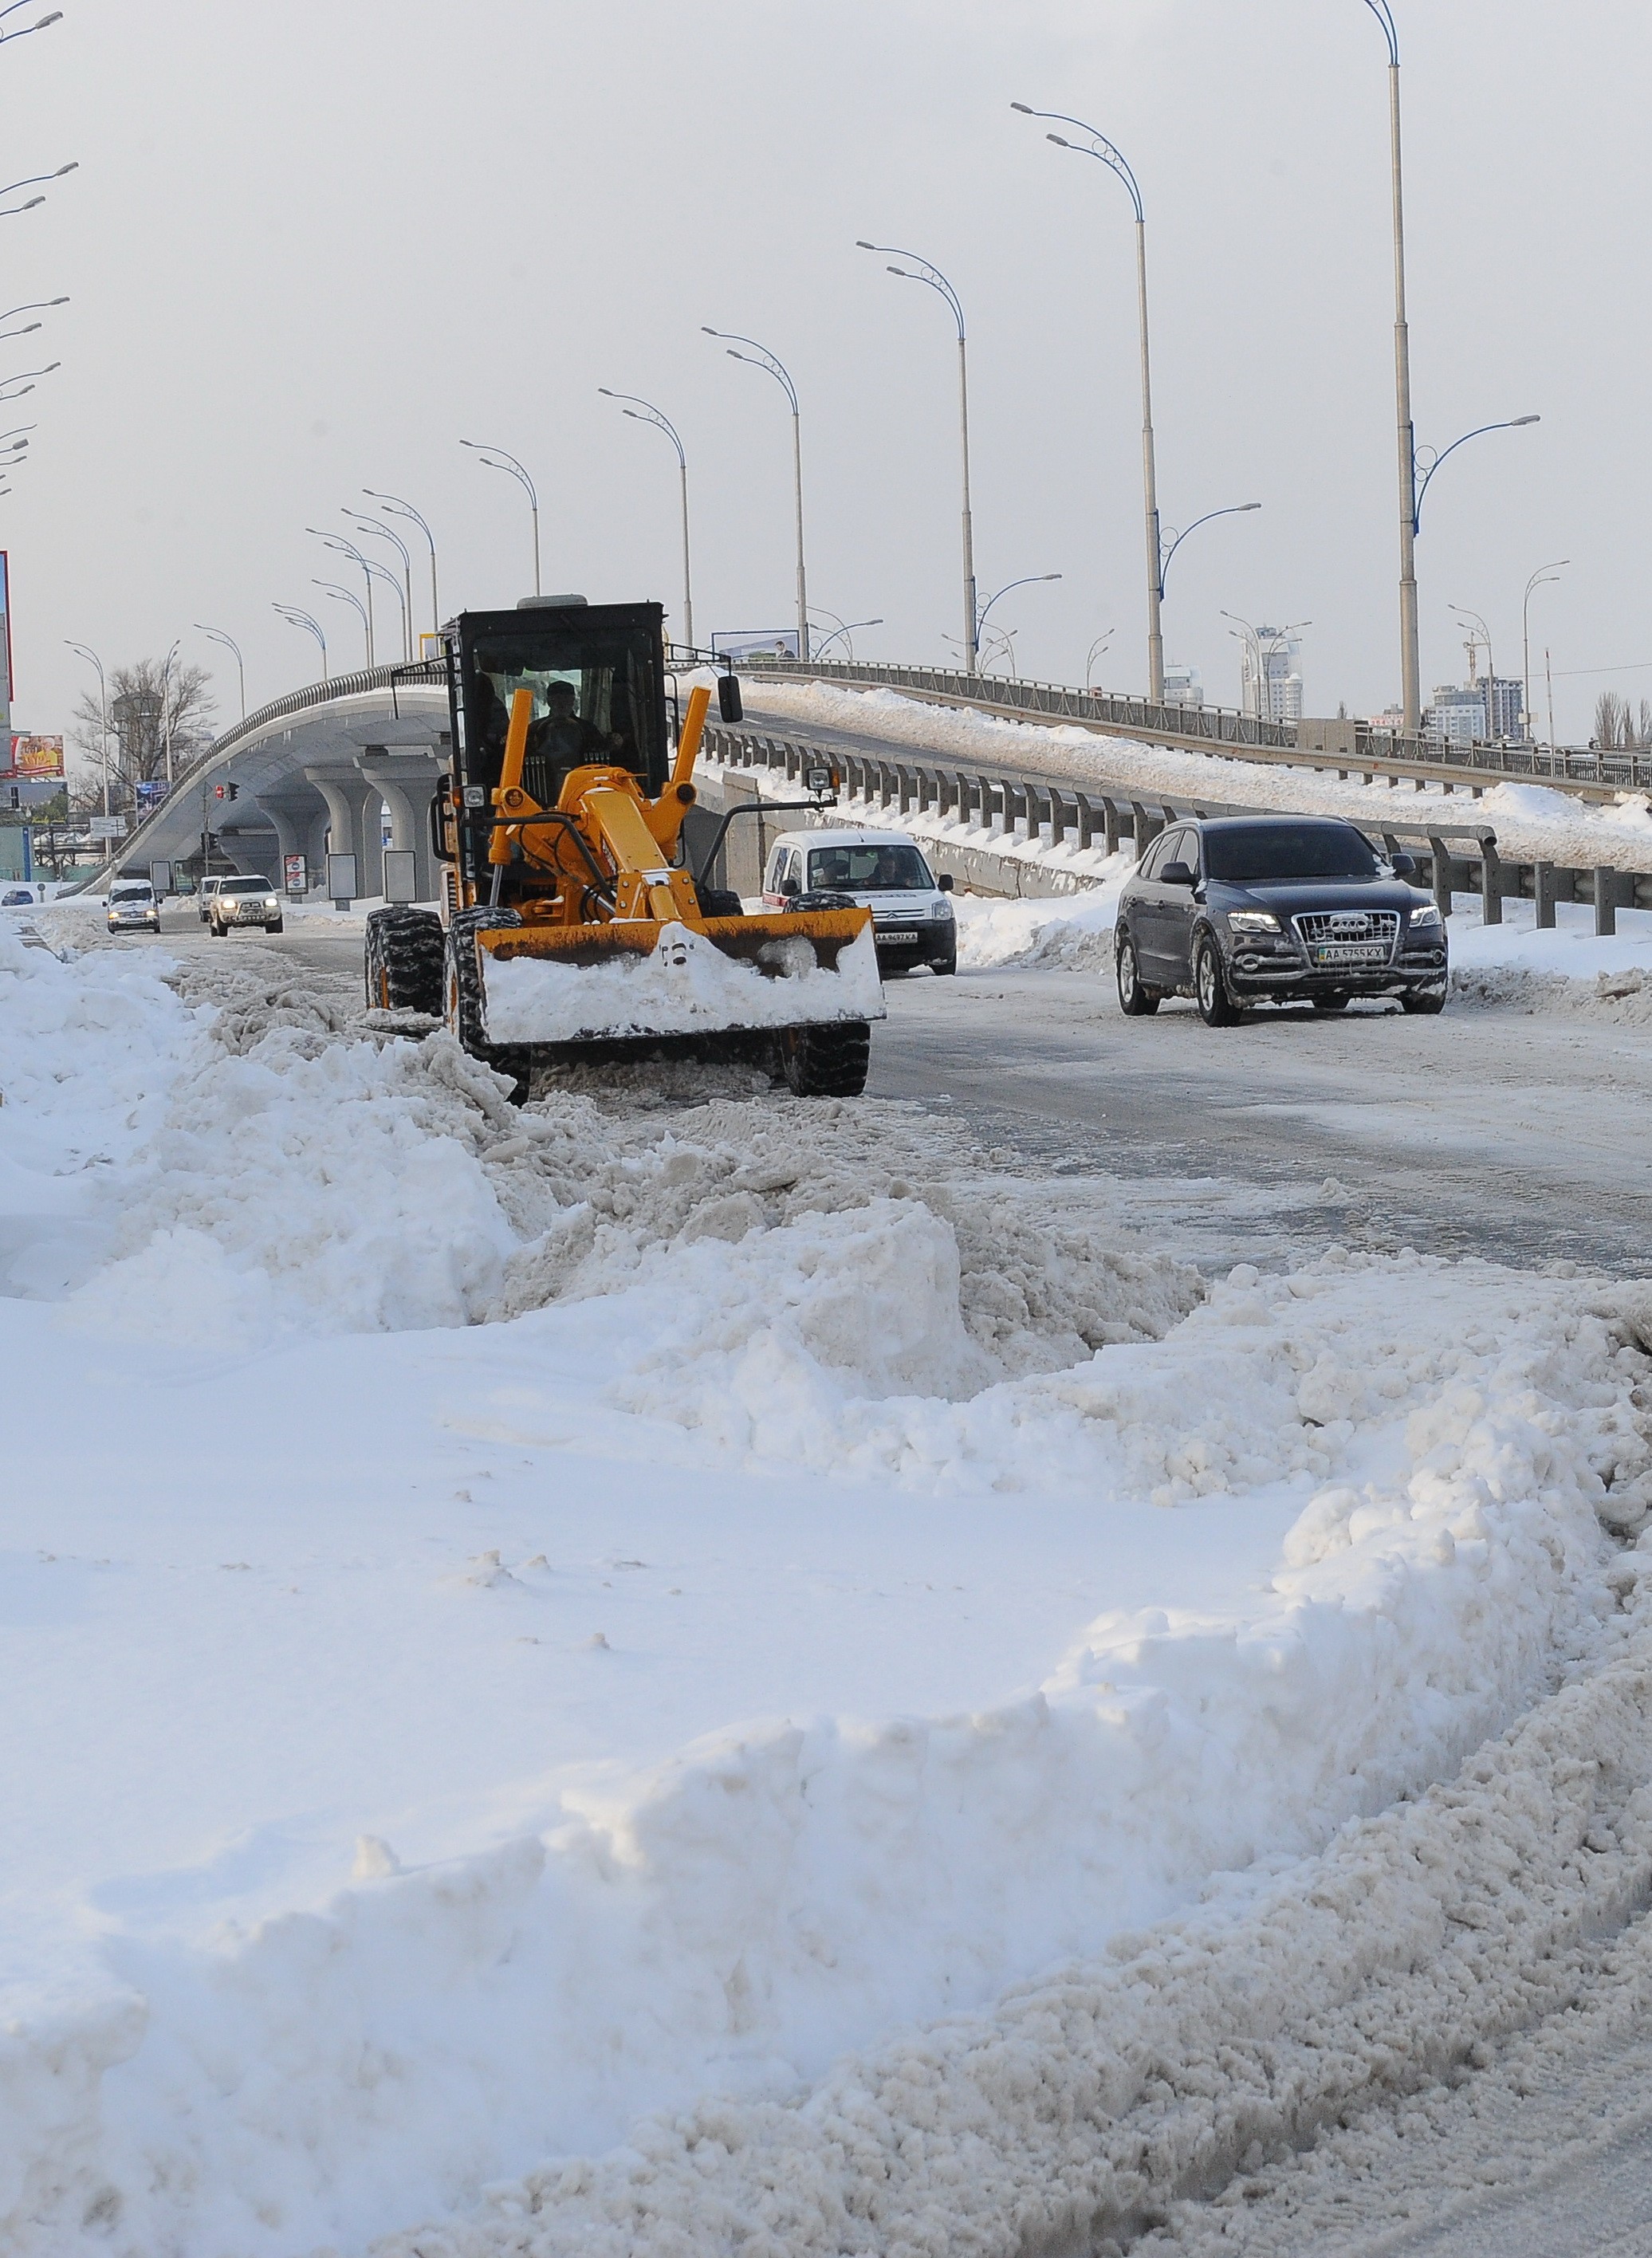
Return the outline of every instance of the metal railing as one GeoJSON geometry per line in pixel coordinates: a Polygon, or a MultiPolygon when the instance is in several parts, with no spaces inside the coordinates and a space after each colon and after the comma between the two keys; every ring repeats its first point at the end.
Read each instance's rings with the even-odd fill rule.
{"type": "Polygon", "coordinates": [[[853,661],[809,663],[758,654],[741,660],[741,671],[752,675],[840,682],[855,686],[897,688],[1006,717],[1069,721],[1095,730],[1131,735],[1183,749],[1255,754],[1318,768],[1423,772],[1451,780],[1507,776],[1597,790],[1652,790],[1652,749],[1585,749],[1486,741],[1458,745],[1439,737],[1407,736],[1363,722],[1351,723],[1346,740],[1316,746],[1301,733],[1306,725],[1268,722],[1231,709],[1164,705],[1102,691],[957,671],[853,661]]]}

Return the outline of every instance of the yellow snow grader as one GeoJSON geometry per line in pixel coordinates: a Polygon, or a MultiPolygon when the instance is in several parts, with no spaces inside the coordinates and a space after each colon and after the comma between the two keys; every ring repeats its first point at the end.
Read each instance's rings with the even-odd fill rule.
{"type": "MultiPolygon", "coordinates": [[[[536,1066],[561,1060],[659,1055],[753,1062],[803,1096],[857,1095],[865,1086],[871,1019],[884,1016],[869,911],[832,896],[798,896],[781,914],[746,915],[738,897],[707,883],[720,830],[692,870],[684,836],[697,796],[692,776],[712,693],[702,682],[691,690],[670,741],[662,607],[653,604],[591,606],[579,598],[528,599],[514,611],[464,613],[444,629],[453,760],[431,803],[431,847],[445,869],[443,912],[386,906],[366,920],[367,1002],[442,1017],[467,1051],[508,1074],[520,1100],[536,1066]]],[[[718,685],[723,718],[740,719],[738,682],[728,674],[718,685]]],[[[823,789],[807,805],[831,805],[823,789]]]]}

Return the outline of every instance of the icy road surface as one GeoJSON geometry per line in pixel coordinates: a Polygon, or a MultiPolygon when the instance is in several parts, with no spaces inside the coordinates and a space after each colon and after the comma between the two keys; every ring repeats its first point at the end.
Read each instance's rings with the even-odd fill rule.
{"type": "MultiPolygon", "coordinates": [[[[1279,2168],[1322,2127],[1418,2103],[1586,1990],[1652,1878],[1652,1650],[1634,1541],[1652,1509],[1652,1316],[1643,1288],[1543,1266],[1444,1260],[1428,1232],[1449,1203],[1422,1184],[1393,1225],[1346,1158],[1263,1167],[1238,1081],[1181,1083],[1116,1140],[1081,1067],[1107,998],[1078,969],[897,984],[879,1071],[952,1021],[948,1069],[922,1097],[805,1107],[737,1076],[581,1076],[519,1111],[450,1044],[360,1015],[358,931],[215,941],[183,930],[59,961],[0,936],[0,1346],[21,1401],[88,1410],[18,1430],[4,1511],[0,1974],[0,2238],[26,2258],[287,2258],[321,2249],[478,2253],[1083,2247],[1202,2227],[1202,2199],[1279,2168]],[[975,1029],[1017,1023],[1049,1048],[970,1092],[950,1070],[975,1029]]],[[[1319,1039],[1316,1022],[1212,1037],[1170,1012],[1125,1034],[1192,1049],[1319,1039]]],[[[1441,1027],[1535,1025],[1516,1011],[1463,1011],[1441,1027]]],[[[1641,1040],[1592,1006],[1585,1037],[1641,1040]]],[[[84,909],[41,922],[101,942],[84,909]]]]}

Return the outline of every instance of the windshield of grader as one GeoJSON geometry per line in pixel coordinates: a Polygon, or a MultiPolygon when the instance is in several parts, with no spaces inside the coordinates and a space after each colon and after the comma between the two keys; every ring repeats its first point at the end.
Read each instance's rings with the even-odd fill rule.
{"type": "Polygon", "coordinates": [[[479,640],[464,690],[465,776],[492,791],[500,774],[512,699],[518,688],[528,687],[534,699],[522,778],[525,788],[542,806],[553,807],[571,769],[601,763],[631,769],[649,792],[663,788],[666,764],[655,638],[643,628],[557,628],[541,625],[479,640]]]}

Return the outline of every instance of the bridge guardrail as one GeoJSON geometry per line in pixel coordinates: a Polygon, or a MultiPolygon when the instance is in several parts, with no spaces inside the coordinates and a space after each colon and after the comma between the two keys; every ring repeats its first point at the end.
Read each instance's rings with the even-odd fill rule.
{"type": "Polygon", "coordinates": [[[1350,724],[1347,742],[1315,745],[1301,734],[1305,725],[1265,722],[1227,708],[1172,707],[1095,690],[947,670],[855,661],[804,662],[755,654],[741,659],[743,673],[840,682],[850,686],[904,689],[1012,718],[1069,721],[1094,729],[1133,735],[1191,750],[1256,755],[1324,769],[1424,773],[1473,786],[1488,777],[1518,778],[1598,791],[1652,791],[1652,749],[1583,748],[1480,742],[1464,746],[1380,730],[1364,721],[1350,724]]]}

